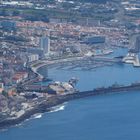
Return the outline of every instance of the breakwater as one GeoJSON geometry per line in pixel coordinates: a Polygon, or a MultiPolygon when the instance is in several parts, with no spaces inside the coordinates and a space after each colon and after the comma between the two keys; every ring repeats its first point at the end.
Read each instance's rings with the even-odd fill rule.
{"type": "Polygon", "coordinates": [[[13,119],[8,119],[1,122],[0,123],[0,129],[6,128],[11,126],[14,125],[18,124],[25,120],[29,118],[33,115],[37,113],[41,113],[50,111],[52,109],[50,108],[59,104],[61,104],[67,101],[77,99],[86,97],[90,96],[94,96],[99,95],[111,93],[120,93],[124,92],[140,90],[140,83],[136,84],[132,84],[127,86],[119,86],[115,85],[110,87],[105,88],[101,88],[95,89],[90,91],[78,92],[72,94],[62,95],[56,95],[49,98],[45,101],[44,101],[40,104],[36,106],[32,109],[27,111],[21,116],[19,118],[13,119]]]}

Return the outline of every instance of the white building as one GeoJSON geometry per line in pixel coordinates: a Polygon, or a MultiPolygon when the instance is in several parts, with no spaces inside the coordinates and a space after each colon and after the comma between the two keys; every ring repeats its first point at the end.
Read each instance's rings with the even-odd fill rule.
{"type": "Polygon", "coordinates": [[[37,54],[32,54],[28,56],[28,61],[29,63],[35,61],[39,60],[39,55],[37,54]]]}

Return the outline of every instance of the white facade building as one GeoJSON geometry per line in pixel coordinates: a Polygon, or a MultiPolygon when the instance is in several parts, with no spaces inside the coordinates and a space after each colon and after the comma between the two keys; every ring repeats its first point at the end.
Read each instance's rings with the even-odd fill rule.
{"type": "Polygon", "coordinates": [[[28,61],[29,63],[35,61],[39,60],[39,55],[37,54],[32,54],[28,56],[28,61]]]}

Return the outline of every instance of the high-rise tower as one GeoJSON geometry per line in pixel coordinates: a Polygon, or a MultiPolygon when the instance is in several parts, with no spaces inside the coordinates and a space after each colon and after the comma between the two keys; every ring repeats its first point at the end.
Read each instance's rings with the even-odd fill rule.
{"type": "Polygon", "coordinates": [[[135,45],[135,49],[136,53],[139,53],[140,49],[140,36],[137,36],[136,38],[135,45]]]}
{"type": "Polygon", "coordinates": [[[140,49],[140,35],[135,34],[137,35],[133,35],[130,41],[131,41],[130,43],[131,47],[130,45],[131,50],[130,48],[129,52],[134,53],[139,53],[140,49]]]}
{"type": "Polygon", "coordinates": [[[45,36],[44,36],[40,38],[40,48],[43,49],[45,55],[50,53],[50,38],[45,36]]]}

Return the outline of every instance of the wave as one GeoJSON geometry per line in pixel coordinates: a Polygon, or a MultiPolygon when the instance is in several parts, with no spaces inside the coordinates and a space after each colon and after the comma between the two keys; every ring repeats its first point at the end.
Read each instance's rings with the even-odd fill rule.
{"type": "MultiPolygon", "coordinates": [[[[24,123],[25,122],[29,121],[33,119],[38,119],[42,118],[43,113],[38,113],[31,116],[31,117],[18,124],[17,124],[12,127],[22,127],[24,123]]],[[[59,112],[57,111],[63,111],[65,109],[67,102],[64,103],[60,105],[54,106],[56,107],[51,107],[50,110],[52,110],[47,113],[59,112]]],[[[1,129],[0,132],[7,131],[9,130],[7,129],[1,129]]]]}
{"type": "Polygon", "coordinates": [[[39,119],[43,116],[42,115],[41,113],[36,113],[38,114],[35,114],[31,117],[34,119],[39,119]]]}
{"type": "Polygon", "coordinates": [[[65,109],[67,102],[64,103],[60,105],[56,105],[58,106],[53,107],[49,110],[52,110],[48,112],[50,113],[57,112],[59,111],[63,111],[65,109]]]}

